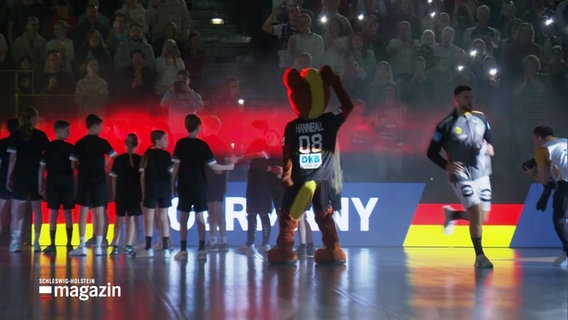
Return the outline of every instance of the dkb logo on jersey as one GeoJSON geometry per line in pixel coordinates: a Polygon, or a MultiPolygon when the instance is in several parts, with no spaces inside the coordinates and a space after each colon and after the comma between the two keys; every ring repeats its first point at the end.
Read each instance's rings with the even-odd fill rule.
{"type": "Polygon", "coordinates": [[[316,169],[320,167],[322,162],[321,154],[320,153],[317,153],[313,154],[301,154],[300,157],[300,167],[303,169],[316,169]]]}

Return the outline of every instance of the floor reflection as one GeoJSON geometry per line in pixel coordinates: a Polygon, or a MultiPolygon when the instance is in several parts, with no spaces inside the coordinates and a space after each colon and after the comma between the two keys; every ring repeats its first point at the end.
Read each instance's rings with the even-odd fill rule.
{"type": "Polygon", "coordinates": [[[361,319],[568,319],[568,271],[550,267],[557,250],[537,250],[487,249],[486,253],[494,262],[495,270],[476,272],[473,266],[473,251],[466,248],[348,248],[348,264],[336,266],[315,265],[312,258],[305,259],[292,266],[269,266],[262,255],[240,255],[232,251],[208,254],[208,262],[198,262],[196,250],[190,250],[187,262],[181,262],[157,255],[152,259],[116,257],[94,257],[91,252],[84,258],[68,258],[63,251],[53,257],[24,251],[20,254],[10,254],[0,247],[0,318],[13,319],[31,318],[100,319],[361,319]],[[48,283],[49,279],[92,282],[89,286],[120,286],[121,297],[89,297],[84,302],[76,297],[64,297],[40,293],[39,286],[56,286],[48,283]]]}

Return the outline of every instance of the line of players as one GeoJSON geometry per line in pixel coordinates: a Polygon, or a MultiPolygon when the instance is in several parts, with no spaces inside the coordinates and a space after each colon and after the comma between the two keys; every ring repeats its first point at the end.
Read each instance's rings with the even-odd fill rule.
{"type": "MultiPolygon", "coordinates": [[[[185,127],[189,135],[176,141],[173,157],[165,149],[169,143],[167,134],[160,130],[153,130],[150,135],[152,144],[142,156],[135,153],[138,142],[136,134],[128,134],[125,140],[127,152],[118,156],[107,140],[100,137],[103,120],[95,114],[88,115],[85,120],[88,133],[73,145],[65,141],[70,135],[70,124],[60,119],[54,123],[56,138],[50,142],[45,133],[35,128],[40,114],[35,108],[29,107],[22,112],[19,125],[15,119],[8,121],[10,136],[0,141],[0,147],[7,151],[2,159],[0,176],[6,183],[0,183],[0,212],[11,197],[11,237],[9,252],[21,252],[23,219],[27,202],[30,202],[34,218],[34,252],[41,252],[39,241],[42,222],[41,209],[41,200],[46,199],[50,214],[50,232],[51,244],[44,249],[44,253],[55,253],[56,220],[61,206],[66,220],[67,246],[70,256],[83,256],[87,254],[85,237],[88,212],[92,212],[95,241],[94,255],[100,256],[108,254],[103,248],[103,242],[108,229],[106,173],[111,161],[112,193],[116,203],[117,221],[126,223],[126,255],[134,256],[133,244],[135,219],[144,212],[145,249],[136,255],[141,257],[153,257],[152,240],[154,229],[154,215],[159,221],[164,256],[169,256],[169,233],[170,227],[167,211],[171,204],[172,195],[179,197],[178,208],[181,218],[181,230],[186,230],[190,211],[195,211],[199,237],[198,258],[206,261],[204,213],[207,209],[205,166],[217,172],[234,170],[234,161],[230,159],[228,164],[218,164],[207,143],[197,137],[201,128],[201,119],[192,113],[185,117],[185,127]],[[71,243],[73,229],[71,211],[76,203],[79,207],[79,246],[73,250],[71,243]],[[74,173],[76,169],[77,177],[75,184],[74,173]]],[[[179,260],[187,259],[187,232],[181,232],[180,250],[174,257],[179,260]]],[[[111,254],[119,253],[116,236],[111,254]]]]}

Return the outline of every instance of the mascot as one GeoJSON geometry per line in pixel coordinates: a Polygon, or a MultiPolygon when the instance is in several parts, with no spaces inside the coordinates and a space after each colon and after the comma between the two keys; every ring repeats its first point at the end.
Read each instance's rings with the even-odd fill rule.
{"type": "Polygon", "coordinates": [[[294,235],[298,220],[311,203],[315,214],[315,219],[322,234],[323,248],[316,250],[314,258],[317,263],[345,264],[346,256],[340,246],[330,201],[335,194],[333,183],[335,176],[335,166],[334,155],[338,130],[354,107],[338,76],[333,74],[332,69],[325,65],[320,71],[311,68],[300,71],[291,68],[285,72],[283,81],[287,89],[290,103],[298,118],[288,123],[285,129],[283,149],[283,182],[287,188],[285,193],[281,210],[278,217],[279,223],[279,234],[277,240],[277,246],[267,253],[268,262],[272,264],[286,264],[295,262],[297,257],[293,250],[294,235]],[[342,105],[339,111],[323,113],[329,101],[331,87],[342,105]]]}

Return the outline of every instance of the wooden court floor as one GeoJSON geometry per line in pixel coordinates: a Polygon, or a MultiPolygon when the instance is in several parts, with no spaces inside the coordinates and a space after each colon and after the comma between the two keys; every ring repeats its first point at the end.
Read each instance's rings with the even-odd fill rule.
{"type": "Polygon", "coordinates": [[[560,319],[568,319],[568,270],[552,267],[552,261],[561,252],[557,249],[486,249],[486,253],[495,265],[494,271],[476,271],[473,267],[473,250],[468,248],[346,248],[347,264],[340,266],[317,266],[311,258],[302,259],[294,266],[270,266],[262,254],[242,255],[234,251],[209,253],[207,262],[198,262],[196,249],[191,247],[188,262],[177,262],[173,257],[165,258],[157,251],[155,258],[95,257],[90,250],[86,258],[68,257],[63,246],[55,257],[31,253],[29,248],[18,254],[8,253],[6,247],[0,247],[0,319],[298,319],[560,319]]]}

